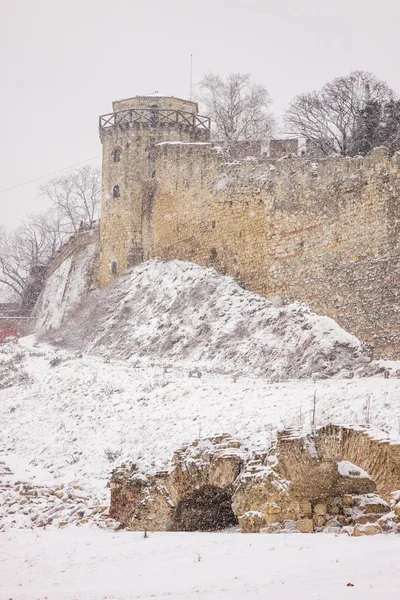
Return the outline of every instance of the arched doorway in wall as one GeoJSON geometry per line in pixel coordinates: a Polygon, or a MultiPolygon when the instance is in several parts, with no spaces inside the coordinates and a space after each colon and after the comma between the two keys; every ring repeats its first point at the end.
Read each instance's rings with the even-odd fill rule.
{"type": "Polygon", "coordinates": [[[220,487],[212,485],[204,485],[192,491],[181,499],[176,508],[173,523],[173,530],[178,531],[201,531],[220,530],[238,524],[237,519],[232,510],[232,494],[230,489],[220,487]]]}

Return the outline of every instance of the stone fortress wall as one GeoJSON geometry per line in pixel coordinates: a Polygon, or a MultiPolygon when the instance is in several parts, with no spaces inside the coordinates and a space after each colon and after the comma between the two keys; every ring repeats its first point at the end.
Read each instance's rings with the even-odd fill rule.
{"type": "Polygon", "coordinates": [[[211,145],[159,144],[155,164],[156,180],[151,209],[152,244],[149,256],[166,260],[180,259],[214,267],[220,273],[232,275],[246,288],[269,298],[279,296],[287,300],[305,301],[318,313],[333,317],[343,328],[374,344],[376,357],[400,358],[399,284],[400,280],[400,154],[390,158],[386,149],[380,148],[363,158],[333,157],[314,163],[294,159],[272,160],[262,164],[250,160],[239,163],[226,163],[218,150],[211,145]]]}
{"type": "Polygon", "coordinates": [[[113,103],[113,113],[100,117],[100,136],[103,147],[103,174],[100,236],[99,285],[104,286],[131,266],[152,258],[184,260],[215,268],[219,273],[231,275],[245,287],[268,298],[279,296],[285,301],[299,300],[309,303],[315,312],[333,317],[346,329],[374,345],[376,357],[400,358],[399,299],[400,155],[390,156],[382,147],[363,158],[331,157],[314,163],[298,156],[297,140],[286,140],[276,143],[269,159],[247,159],[228,162],[222,149],[210,143],[209,118],[198,115],[195,103],[174,98],[154,97],[136,97],[113,103]]]}

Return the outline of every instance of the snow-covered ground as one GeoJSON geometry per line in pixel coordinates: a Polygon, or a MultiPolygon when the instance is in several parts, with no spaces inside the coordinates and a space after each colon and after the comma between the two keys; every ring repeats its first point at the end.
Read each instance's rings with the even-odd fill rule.
{"type": "Polygon", "coordinates": [[[307,433],[311,425],[314,393],[316,393],[316,425],[331,423],[354,425],[369,423],[377,436],[395,441],[400,440],[400,380],[396,378],[385,379],[382,375],[366,378],[289,381],[274,383],[265,378],[215,374],[203,371],[200,378],[191,376],[191,371],[185,367],[166,368],[159,364],[154,365],[114,361],[94,356],[77,357],[73,354],[54,350],[46,346],[27,347],[34,339],[30,338],[1,348],[9,361],[18,359],[15,376],[19,382],[23,371],[22,383],[0,391],[0,458],[17,474],[23,468],[22,479],[53,486],[59,484],[78,485],[89,494],[97,504],[108,503],[108,491],[106,487],[111,469],[121,463],[134,462],[144,473],[168,468],[174,451],[198,438],[227,432],[252,450],[266,449],[274,439],[277,430],[294,426],[307,433]]]}
{"type": "Polygon", "coordinates": [[[55,531],[19,531],[0,535],[0,599],[5,600],[119,600],[162,598],[189,600],[203,598],[210,600],[252,600],[256,598],[275,600],[374,600],[399,598],[400,565],[398,558],[399,537],[392,535],[354,538],[327,534],[276,535],[212,533],[151,533],[146,540],[141,533],[70,529],[55,531]]]}
{"type": "MultiPolygon", "coordinates": [[[[49,336],[55,346],[38,343],[34,336],[0,345],[0,599],[113,600],[136,598],[168,598],[248,599],[252,598],[317,599],[396,597],[400,571],[397,558],[398,537],[390,535],[358,538],[329,535],[243,535],[231,533],[152,533],[147,540],[137,533],[116,531],[118,524],[106,516],[109,497],[107,485],[112,469],[123,463],[135,463],[144,474],[169,468],[175,450],[200,438],[228,432],[250,451],[269,448],[279,429],[296,428],[303,433],[310,432],[315,397],[316,426],[332,423],[354,426],[369,425],[373,436],[395,442],[400,442],[400,384],[398,363],[369,363],[360,342],[328,318],[315,315],[304,304],[282,306],[240,289],[234,281],[206,269],[176,261],[172,263],[147,263],[126,274],[112,286],[94,294],[74,319],[49,336]]],[[[44,319],[58,325],[66,307],[48,290],[44,319]]]]}

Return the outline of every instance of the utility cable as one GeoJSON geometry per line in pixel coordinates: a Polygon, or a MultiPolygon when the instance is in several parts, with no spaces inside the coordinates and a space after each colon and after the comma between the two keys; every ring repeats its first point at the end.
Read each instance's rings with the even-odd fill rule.
{"type": "Polygon", "coordinates": [[[38,177],[9,187],[2,190],[0,190],[0,193],[3,193],[21,186],[29,184],[61,172],[72,168],[89,162],[100,157],[102,155],[98,155],[89,159],[87,159],[52,172],[38,177]]]}

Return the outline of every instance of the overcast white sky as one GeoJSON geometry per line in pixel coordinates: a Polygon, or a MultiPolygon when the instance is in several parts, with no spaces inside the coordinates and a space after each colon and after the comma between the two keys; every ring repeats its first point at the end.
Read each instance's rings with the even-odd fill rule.
{"type": "MultiPolygon", "coordinates": [[[[400,93],[399,44],[400,2],[393,0],[206,0],[196,2],[190,0],[1,0],[0,40],[1,48],[0,60],[2,91],[0,98],[0,114],[2,119],[0,149],[0,190],[102,154],[97,129],[98,115],[111,111],[111,100],[157,91],[161,94],[188,97],[190,54],[194,54],[194,82],[208,70],[225,76],[231,72],[250,72],[255,81],[265,84],[273,99],[276,112],[281,113],[293,96],[301,92],[319,88],[328,80],[356,69],[370,70],[400,93]]],[[[11,228],[28,213],[43,210],[44,204],[37,196],[38,182],[0,193],[1,222],[11,228]]]]}

